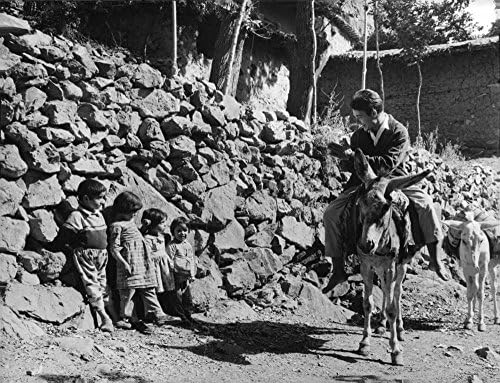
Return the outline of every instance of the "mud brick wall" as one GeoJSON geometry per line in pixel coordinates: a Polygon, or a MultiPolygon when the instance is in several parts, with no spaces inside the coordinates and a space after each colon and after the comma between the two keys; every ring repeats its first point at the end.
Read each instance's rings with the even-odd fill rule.
{"type": "MultiPolygon", "coordinates": [[[[459,47],[434,51],[425,58],[422,66],[423,84],[421,98],[421,124],[423,134],[439,128],[439,138],[473,148],[500,149],[500,67],[498,38],[485,44],[472,46],[467,50],[464,45],[459,47]]],[[[417,133],[417,122],[416,101],[418,86],[418,74],[416,66],[408,66],[398,58],[397,54],[381,54],[381,60],[383,67],[386,102],[386,110],[402,122],[408,125],[411,136],[415,137],[417,133]]],[[[360,55],[354,54],[348,57],[340,56],[332,58],[325,69],[320,80],[318,96],[320,109],[327,104],[327,97],[334,89],[343,100],[341,111],[346,115],[350,113],[349,102],[354,92],[359,89],[361,81],[362,59],[360,55]]],[[[378,72],[374,58],[370,57],[368,63],[367,88],[379,90],[378,72]]]]}

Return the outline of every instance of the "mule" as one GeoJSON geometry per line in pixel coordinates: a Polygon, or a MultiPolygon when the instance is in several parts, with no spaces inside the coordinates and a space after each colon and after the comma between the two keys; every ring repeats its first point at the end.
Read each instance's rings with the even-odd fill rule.
{"type": "Polygon", "coordinates": [[[402,351],[399,343],[403,338],[404,331],[400,301],[402,289],[402,283],[406,273],[407,265],[415,254],[424,244],[411,245],[403,239],[409,235],[408,219],[398,219],[397,208],[393,200],[396,192],[413,185],[419,182],[431,173],[429,169],[415,175],[390,178],[386,176],[377,176],[372,169],[362,151],[357,149],[354,155],[354,163],[355,171],[362,183],[358,191],[356,203],[357,207],[357,222],[361,232],[357,237],[357,254],[359,258],[364,285],[363,307],[364,313],[364,326],[363,337],[359,345],[358,352],[363,355],[368,355],[370,351],[370,344],[372,331],[371,322],[373,307],[373,300],[372,293],[374,272],[380,278],[386,308],[382,310],[383,319],[380,329],[385,328],[385,313],[389,322],[390,335],[389,339],[392,365],[403,365],[402,351]]]}
{"type": "Polygon", "coordinates": [[[483,307],[484,299],[484,289],[487,270],[489,270],[494,312],[494,324],[500,324],[496,295],[496,268],[500,263],[500,251],[490,254],[490,245],[487,237],[483,230],[494,228],[500,225],[500,221],[484,222],[478,222],[474,220],[473,212],[470,212],[465,215],[466,221],[462,221],[448,220],[443,222],[445,225],[453,228],[460,233],[460,243],[458,251],[460,262],[466,282],[467,288],[467,297],[468,307],[466,319],[464,325],[465,329],[471,330],[473,327],[476,302],[478,303],[478,331],[486,331],[486,326],[484,319],[483,307]]]}

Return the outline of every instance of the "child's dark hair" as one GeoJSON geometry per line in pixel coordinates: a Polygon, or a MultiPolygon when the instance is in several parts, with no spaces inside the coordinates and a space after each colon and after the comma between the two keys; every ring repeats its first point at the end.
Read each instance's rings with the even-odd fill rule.
{"type": "Polygon", "coordinates": [[[151,228],[157,226],[167,219],[167,214],[161,210],[155,208],[151,208],[145,210],[142,215],[141,222],[142,220],[142,226],[141,231],[143,234],[147,234],[151,228]]]}
{"type": "Polygon", "coordinates": [[[350,105],[352,109],[366,112],[370,116],[374,110],[378,114],[383,111],[383,102],[381,98],[378,93],[372,90],[368,89],[364,89],[356,92],[353,97],[350,105]]]}
{"type": "Polygon", "coordinates": [[[78,199],[81,200],[86,196],[90,199],[95,199],[106,193],[106,187],[100,182],[94,179],[86,179],[79,184],[77,191],[78,199]]]}
{"type": "Polygon", "coordinates": [[[187,218],[183,217],[177,217],[172,221],[170,226],[170,230],[173,236],[175,228],[179,226],[184,225],[189,228],[189,221],[187,218]]]}
{"type": "Polygon", "coordinates": [[[119,194],[115,199],[113,205],[113,212],[115,216],[121,214],[130,214],[135,213],[141,209],[142,209],[143,205],[138,196],[132,192],[126,191],[119,194]]]}

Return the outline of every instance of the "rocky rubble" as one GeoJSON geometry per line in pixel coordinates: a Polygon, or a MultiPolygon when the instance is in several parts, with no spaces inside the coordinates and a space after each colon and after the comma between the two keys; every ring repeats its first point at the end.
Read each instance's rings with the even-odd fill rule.
{"type": "MultiPolygon", "coordinates": [[[[323,243],[322,210],[339,192],[348,175],[337,168],[335,181],[325,176],[323,159],[314,149],[311,133],[303,123],[284,111],[249,110],[205,80],[189,82],[179,78],[165,78],[162,73],[145,63],[140,64],[123,52],[107,52],[36,31],[30,34],[7,34],[0,43],[0,101],[0,275],[4,298],[0,328],[9,333],[20,333],[28,328],[18,326],[13,330],[4,322],[10,318],[29,318],[60,325],[89,311],[75,288],[77,279],[64,254],[46,250],[68,213],[77,206],[76,187],[86,177],[98,177],[108,188],[108,206],[119,192],[126,189],[138,193],[146,207],[156,207],[167,211],[170,220],[181,215],[189,217],[193,225],[191,238],[200,261],[197,278],[193,284],[195,306],[202,311],[227,298],[244,299],[255,308],[272,307],[334,317],[343,322],[350,314],[329,301],[319,290],[328,282],[329,265],[322,257],[323,243]]],[[[495,202],[491,196],[499,189],[493,174],[487,169],[476,167],[469,173],[458,172],[417,151],[412,162],[415,169],[432,165],[436,167],[435,177],[425,184],[448,216],[470,200],[490,209],[495,202]]],[[[351,293],[349,286],[333,295],[340,298],[351,293]]]]}

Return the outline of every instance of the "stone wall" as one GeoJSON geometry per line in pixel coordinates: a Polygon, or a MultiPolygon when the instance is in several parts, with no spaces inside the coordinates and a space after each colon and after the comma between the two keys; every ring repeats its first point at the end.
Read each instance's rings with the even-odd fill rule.
{"type": "MultiPolygon", "coordinates": [[[[452,141],[469,147],[493,149],[500,149],[500,86],[499,82],[500,66],[498,38],[490,38],[448,46],[435,46],[425,59],[422,66],[423,81],[421,105],[422,132],[429,132],[438,128],[441,139],[452,141]]],[[[391,113],[398,119],[409,126],[410,134],[415,137],[417,130],[416,100],[418,85],[418,74],[415,66],[409,67],[398,58],[397,51],[387,51],[380,54],[383,67],[386,99],[386,110],[391,113]]],[[[320,107],[327,104],[327,95],[334,89],[345,100],[349,100],[354,92],[359,89],[361,81],[362,57],[359,51],[348,55],[332,57],[324,71],[318,86],[320,107]]],[[[378,89],[378,73],[372,53],[368,62],[367,88],[378,89]]],[[[346,115],[350,113],[348,102],[344,101],[341,112],[346,115]]]]}

